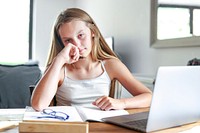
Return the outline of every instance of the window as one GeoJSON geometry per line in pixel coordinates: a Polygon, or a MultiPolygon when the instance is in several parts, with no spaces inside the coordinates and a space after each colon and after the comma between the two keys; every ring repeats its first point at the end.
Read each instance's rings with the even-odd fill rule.
{"type": "Polygon", "coordinates": [[[200,9],[194,9],[194,12],[193,21],[194,19],[193,24],[193,32],[195,36],[200,36],[200,24],[199,26],[200,22],[200,9]]]}
{"type": "MultiPolygon", "coordinates": [[[[167,48],[172,47],[170,48],[177,47],[189,47],[200,46],[200,28],[199,24],[200,18],[199,14],[200,10],[200,0],[151,0],[151,14],[150,33],[150,46],[153,48],[167,48]],[[164,22],[161,20],[157,21],[159,16],[167,20],[173,18],[177,20],[177,23],[180,16],[181,16],[181,20],[186,20],[186,22],[180,22],[180,25],[184,24],[185,27],[179,28],[175,27],[175,28],[180,30],[175,32],[185,31],[182,33],[178,34],[177,33],[175,37],[169,34],[175,34],[171,30],[169,33],[169,30],[172,25],[168,25],[165,23],[166,25],[161,24],[163,23],[158,24],[158,22],[164,22]],[[176,17],[172,17],[170,16],[168,19],[163,17],[165,15],[160,15],[159,12],[162,7],[162,12],[167,13],[165,12],[169,9],[166,8],[171,8],[168,10],[174,10],[173,14],[174,13],[178,14],[177,13],[177,12],[181,13],[181,15],[176,17]],[[182,14],[189,14],[189,16],[188,15],[182,16],[182,14]],[[158,35],[160,33],[163,35],[158,35]],[[161,30],[161,29],[165,29],[166,30],[161,30]],[[184,36],[189,35],[186,37],[184,36]],[[188,16],[189,17],[189,21],[188,18],[188,16]],[[188,29],[189,26],[189,31],[188,29]]],[[[174,16],[174,14],[171,15],[174,16]]]]}
{"type": "Polygon", "coordinates": [[[30,7],[32,7],[32,0],[1,0],[0,3],[0,14],[1,18],[0,25],[0,62],[14,63],[25,62],[27,61],[32,57],[28,54],[31,53],[31,36],[31,31],[29,31],[30,21],[30,12],[32,13],[31,9],[30,11],[30,7]]]}
{"type": "Polygon", "coordinates": [[[163,1],[160,0],[160,2],[158,6],[158,12],[157,16],[158,20],[157,19],[158,26],[157,37],[159,40],[168,39],[179,38],[195,36],[199,36],[200,34],[200,25],[199,27],[200,19],[200,4],[195,3],[193,4],[189,4],[184,1],[177,0],[171,1],[170,2],[172,3],[167,3],[166,1],[162,0],[163,1]]]}

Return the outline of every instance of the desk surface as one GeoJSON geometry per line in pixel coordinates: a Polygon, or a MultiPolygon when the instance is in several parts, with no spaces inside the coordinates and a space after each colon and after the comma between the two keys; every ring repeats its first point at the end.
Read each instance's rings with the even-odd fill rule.
{"type": "MultiPolygon", "coordinates": [[[[112,132],[117,133],[139,133],[136,131],[132,130],[118,126],[112,124],[97,122],[89,122],[89,133],[114,133],[112,132]]],[[[196,126],[200,126],[200,121],[198,122],[197,122],[190,124],[185,125],[178,127],[167,129],[155,132],[156,133],[167,133],[165,132],[175,133],[183,131],[188,130],[196,126]]],[[[141,112],[148,111],[148,108],[145,108],[141,109],[136,109],[126,110],[130,113],[136,113],[141,112]]],[[[6,130],[7,131],[3,131],[3,133],[18,133],[18,127],[15,127],[17,128],[6,130]]]]}
{"type": "MultiPolygon", "coordinates": [[[[110,132],[119,133],[138,133],[140,132],[136,131],[125,128],[111,124],[105,123],[104,123],[93,122],[89,123],[89,133],[112,133],[110,132]]],[[[177,133],[179,132],[188,130],[196,126],[200,126],[200,121],[198,122],[197,122],[190,124],[179,126],[181,127],[176,127],[167,129],[154,132],[152,133],[177,133]]],[[[132,114],[133,113],[144,112],[149,110],[148,108],[145,108],[141,109],[132,109],[127,111],[132,114]]]]}

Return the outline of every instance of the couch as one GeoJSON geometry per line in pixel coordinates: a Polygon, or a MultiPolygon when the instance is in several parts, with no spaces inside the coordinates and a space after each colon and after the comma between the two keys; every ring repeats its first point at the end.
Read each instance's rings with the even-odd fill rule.
{"type": "Polygon", "coordinates": [[[39,68],[38,63],[24,63],[26,64],[10,65],[0,64],[0,108],[25,108],[26,106],[30,106],[30,99],[31,95],[30,91],[29,86],[32,85],[36,84],[37,82],[41,77],[41,71],[39,68]]]}

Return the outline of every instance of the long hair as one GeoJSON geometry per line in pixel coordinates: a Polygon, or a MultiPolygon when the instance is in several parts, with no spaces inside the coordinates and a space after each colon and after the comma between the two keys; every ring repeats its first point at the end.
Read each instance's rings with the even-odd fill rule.
{"type": "Polygon", "coordinates": [[[117,58],[117,55],[112,51],[108,45],[100,32],[100,31],[93,19],[91,18],[89,14],[88,14],[84,11],[78,8],[69,8],[60,13],[57,18],[53,27],[52,32],[53,32],[52,35],[51,45],[48,58],[47,60],[47,64],[45,65],[49,66],[52,62],[55,57],[64,47],[63,43],[62,42],[58,31],[59,31],[60,26],[65,23],[67,23],[73,20],[79,20],[85,22],[87,27],[94,33],[93,42],[91,53],[92,60],[94,61],[103,60],[109,58],[117,58]]]}

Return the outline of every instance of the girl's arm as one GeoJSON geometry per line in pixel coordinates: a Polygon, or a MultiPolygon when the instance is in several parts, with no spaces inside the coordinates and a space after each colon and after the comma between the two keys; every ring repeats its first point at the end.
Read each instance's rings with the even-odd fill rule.
{"type": "Polygon", "coordinates": [[[151,100],[152,96],[152,92],[145,86],[140,82],[134,78],[132,74],[128,69],[120,60],[116,59],[107,59],[109,60],[105,60],[105,67],[112,81],[112,79],[114,79],[118,80],[123,86],[125,88],[135,97],[129,98],[114,99],[109,97],[103,96],[96,100],[93,104],[104,110],[116,109],[135,108],[149,107],[150,105],[151,100]]]}
{"type": "Polygon", "coordinates": [[[45,72],[43,76],[38,83],[35,88],[32,95],[31,102],[32,107],[37,110],[41,110],[49,106],[50,103],[56,93],[57,89],[61,84],[63,82],[64,76],[64,67],[66,63],[69,64],[76,62],[79,58],[79,53],[78,48],[72,45],[72,44],[68,44],[70,45],[65,46],[63,50],[56,56],[51,64],[45,72]]]}
{"type": "Polygon", "coordinates": [[[33,108],[39,111],[47,107],[48,107],[56,92],[60,81],[61,81],[62,73],[64,74],[63,65],[64,65],[62,61],[60,61],[61,59],[60,57],[56,57],[53,61],[52,63],[45,72],[43,76],[38,83],[35,88],[33,92],[31,100],[31,104],[33,108]]]}

